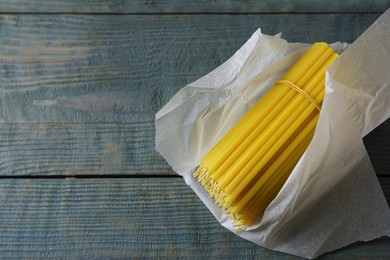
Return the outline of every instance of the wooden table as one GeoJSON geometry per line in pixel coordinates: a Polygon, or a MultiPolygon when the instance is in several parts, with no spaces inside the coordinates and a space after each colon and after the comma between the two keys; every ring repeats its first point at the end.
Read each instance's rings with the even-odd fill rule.
{"type": "MultiPolygon", "coordinates": [[[[154,126],[155,114],[179,89],[210,71],[228,59],[250,36],[259,26],[265,34],[283,33],[283,37],[291,41],[343,41],[352,42],[390,6],[390,1],[381,0],[371,1],[270,1],[195,1],[185,4],[181,1],[79,0],[28,1],[18,0],[0,0],[0,245],[0,258],[114,258],[147,257],[172,258],[253,258],[294,259],[294,257],[262,248],[240,238],[221,227],[202,203],[154,149],[154,126]]],[[[368,136],[364,140],[386,197],[390,200],[390,121],[388,120],[368,136]]],[[[371,259],[390,259],[390,239],[382,238],[367,243],[360,242],[323,256],[324,259],[364,258],[371,259]]]]}

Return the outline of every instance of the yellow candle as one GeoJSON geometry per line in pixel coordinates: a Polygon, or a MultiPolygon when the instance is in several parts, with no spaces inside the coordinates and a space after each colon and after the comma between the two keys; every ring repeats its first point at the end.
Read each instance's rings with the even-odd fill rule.
{"type": "Polygon", "coordinates": [[[337,56],[326,43],[316,43],[291,67],[281,79],[285,81],[281,84],[277,83],[254,105],[201,160],[201,164],[195,175],[208,192],[237,225],[251,225],[277,194],[290,173],[310,142],[318,119],[317,103],[321,103],[325,93],[324,89],[325,71],[337,56]]]}
{"type": "Polygon", "coordinates": [[[279,172],[283,164],[289,163],[295,165],[298,160],[294,160],[294,156],[298,147],[302,146],[302,143],[311,136],[314,131],[318,118],[318,114],[306,124],[303,124],[304,128],[297,132],[295,136],[288,145],[286,149],[282,152],[274,162],[258,180],[251,187],[243,196],[232,208],[232,212],[240,212],[255,195],[263,188],[265,184],[271,177],[275,177],[279,172]]]}
{"type": "MultiPolygon", "coordinates": [[[[272,110],[274,106],[271,104],[264,106],[269,102],[273,102],[273,104],[280,102],[289,90],[285,88],[279,88],[274,91],[270,91],[245,115],[243,117],[211,150],[202,160],[203,164],[207,165],[213,162],[217,167],[226,159],[220,154],[229,154],[241,143],[243,138],[247,137],[246,133],[250,132],[256,125],[257,120],[252,119],[253,115],[258,114],[258,118],[262,118],[272,110]]],[[[313,70],[313,64],[319,61],[317,60],[322,57],[325,52],[329,53],[330,49],[328,45],[324,43],[315,43],[292,67],[285,75],[282,79],[287,79],[294,83],[297,83],[299,79],[303,77],[308,70],[313,70]]],[[[211,164],[207,168],[211,171],[215,170],[211,164]]]]}
{"type": "MultiPolygon", "coordinates": [[[[270,148],[274,154],[292,134],[299,125],[295,120],[300,116],[301,120],[306,119],[301,114],[308,105],[304,96],[300,95],[296,95],[292,101],[285,108],[272,123],[262,134],[244,153],[241,161],[237,160],[232,168],[226,172],[238,173],[232,179],[230,176],[223,178],[219,181],[220,188],[225,189],[226,186],[226,192],[230,194],[234,190],[234,196],[237,196],[253,177],[267,162],[271,155],[263,157],[268,151],[270,148]],[[257,163],[257,167],[253,167],[260,159],[262,163],[257,163]],[[236,186],[240,183],[240,187],[236,186]]],[[[305,85],[304,90],[310,93],[314,91],[314,95],[318,94],[324,86],[320,81],[324,76],[323,74],[322,77],[318,76],[313,76],[307,84],[305,85]]],[[[322,66],[323,72],[324,73],[327,66],[322,66]]],[[[327,61],[325,65],[329,64],[327,61]]]]}
{"type": "MultiPolygon", "coordinates": [[[[215,156],[215,151],[214,149],[202,159],[202,163],[195,175],[213,198],[214,196],[218,202],[225,197],[224,192],[219,189],[219,178],[221,173],[225,173],[223,169],[219,169],[221,162],[225,162],[226,158],[230,157],[229,163],[233,161],[230,155],[233,151],[233,158],[241,153],[250,140],[245,142],[241,139],[247,138],[249,134],[252,138],[258,135],[274,118],[296,93],[280,86],[276,90],[267,92],[271,94],[266,96],[271,98],[264,100],[268,102],[272,101],[276,104],[269,104],[265,106],[261,99],[255,106],[260,113],[255,114],[253,109],[243,117],[243,119],[235,126],[240,126],[241,121],[246,123],[241,125],[241,126],[245,128],[240,131],[234,127],[218,144],[226,145],[230,144],[231,145],[222,150],[219,145],[214,146],[220,151],[218,156],[211,162],[207,163],[207,158],[211,158],[211,156],[215,156]],[[267,109],[258,109],[256,106],[273,109],[271,111],[267,111],[267,109]],[[231,138],[229,135],[236,137],[240,133],[242,138],[231,138]],[[240,149],[234,153],[235,149],[237,150],[237,145],[241,144],[240,149]],[[255,126],[257,131],[253,131],[253,126],[255,126]],[[275,96],[271,93],[276,93],[275,96]]],[[[291,74],[292,80],[297,80],[299,75],[304,76],[304,73],[314,73],[320,63],[330,54],[331,50],[328,46],[320,43],[314,46],[317,47],[317,51],[325,49],[325,52],[319,57],[313,52],[315,56],[310,57],[314,63],[314,64],[298,62],[288,71],[296,70],[297,74],[291,74]],[[302,68],[306,65],[305,69],[302,68]]],[[[303,54],[303,61],[309,56],[303,54]]],[[[304,83],[299,78],[298,83],[304,83]]],[[[225,167],[230,164],[225,163],[225,167]]],[[[310,50],[306,53],[310,54],[310,50]]],[[[304,80],[308,80],[307,76],[304,80]]],[[[316,48],[311,48],[315,51],[316,48]]]]}
{"type": "MultiPolygon", "coordinates": [[[[252,225],[255,220],[261,215],[269,204],[275,197],[279,191],[292,170],[295,166],[296,162],[291,161],[287,161],[282,167],[282,168],[278,170],[278,174],[273,176],[274,178],[270,179],[270,180],[262,190],[260,190],[256,197],[254,197],[252,201],[249,202],[249,205],[252,205],[252,210],[249,209],[245,211],[242,211],[244,215],[241,218],[242,223],[246,226],[252,225]]],[[[294,158],[297,162],[303,154],[310,142],[312,136],[309,136],[298,148],[293,154],[294,158]]]]}
{"type": "MultiPolygon", "coordinates": [[[[267,151],[279,137],[276,133],[280,135],[285,131],[287,126],[293,123],[293,119],[291,117],[291,113],[305,98],[298,94],[293,90],[289,89],[286,85],[285,87],[294,97],[294,101],[290,102],[272,122],[264,131],[263,127],[264,132],[260,131],[254,131],[257,137],[261,133],[260,137],[254,142],[251,139],[247,142],[242,143],[251,145],[248,147],[244,147],[241,149],[230,158],[225,158],[225,167],[218,168],[216,172],[216,176],[219,177],[218,172],[224,172],[224,176],[220,177],[219,182],[220,188],[224,189],[229,183],[233,181],[233,184],[231,186],[235,187],[242,177],[246,175],[248,170],[253,166],[252,164],[248,165],[248,162],[252,159],[257,150],[257,160],[267,151]],[[235,182],[233,180],[237,173],[242,173],[236,178],[235,182]],[[245,149],[245,154],[241,152],[245,149]],[[233,161],[235,165],[232,165],[233,161]]],[[[325,57],[320,57],[314,65],[310,69],[311,73],[315,73],[324,63],[329,58],[327,53],[325,57]]],[[[304,90],[310,91],[319,83],[315,82],[309,82],[308,87],[304,90]]],[[[305,84],[306,82],[299,80],[298,83],[305,84]]],[[[304,80],[308,80],[307,76],[304,80]]],[[[298,112],[295,113],[297,116],[298,112]]],[[[260,124],[262,126],[261,121],[260,124]]]]}

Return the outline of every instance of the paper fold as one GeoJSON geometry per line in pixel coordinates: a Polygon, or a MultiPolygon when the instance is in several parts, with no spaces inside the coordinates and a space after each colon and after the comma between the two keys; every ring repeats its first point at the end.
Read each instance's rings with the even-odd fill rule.
{"type": "MultiPolygon", "coordinates": [[[[328,69],[325,98],[315,134],[310,145],[279,193],[266,210],[262,218],[251,227],[237,233],[241,237],[268,248],[304,257],[311,258],[354,242],[370,240],[385,235],[390,236],[390,212],[361,138],[390,116],[390,94],[389,89],[390,75],[387,71],[390,66],[390,11],[386,11],[363,35],[344,51],[336,62],[328,69]]],[[[200,160],[207,152],[238,120],[299,58],[310,45],[299,43],[289,43],[278,37],[263,35],[259,29],[229,60],[212,72],[180,90],[156,116],[156,148],[176,172],[180,174],[223,226],[234,232],[232,222],[210,198],[207,193],[192,175],[200,160]]],[[[338,51],[345,49],[348,45],[336,43],[331,46],[338,51]]]]}

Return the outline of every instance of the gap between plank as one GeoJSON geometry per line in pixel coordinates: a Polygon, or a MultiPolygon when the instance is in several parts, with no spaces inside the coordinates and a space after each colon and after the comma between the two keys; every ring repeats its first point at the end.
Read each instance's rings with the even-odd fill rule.
{"type": "Polygon", "coordinates": [[[171,12],[158,13],[160,12],[140,13],[132,13],[128,12],[122,13],[98,12],[44,12],[0,12],[0,15],[71,15],[99,16],[99,15],[103,16],[107,15],[108,16],[113,15],[118,16],[132,16],[130,15],[139,16],[144,16],[155,15],[166,16],[173,15],[177,16],[194,15],[353,15],[376,14],[383,14],[385,11],[375,11],[369,12],[370,11],[366,12],[243,12],[239,13],[233,12],[222,12],[224,13],[214,12],[203,13],[201,12],[185,12],[181,13],[171,12]]]}
{"type": "Polygon", "coordinates": [[[0,176],[0,179],[69,179],[121,179],[119,178],[126,179],[133,179],[138,178],[142,179],[151,178],[181,178],[183,177],[179,175],[167,174],[152,174],[148,175],[140,174],[127,175],[123,174],[105,175],[91,174],[92,175],[85,174],[83,175],[48,175],[44,176],[34,175],[28,175],[22,176],[24,175],[16,176],[0,176]]]}
{"type": "MultiPolygon", "coordinates": [[[[87,174],[83,174],[81,175],[44,175],[46,176],[40,175],[31,175],[9,176],[0,176],[0,179],[65,179],[69,178],[74,179],[121,179],[119,178],[128,179],[133,179],[137,178],[141,179],[154,178],[181,178],[183,177],[177,174],[149,174],[151,175],[138,174],[128,175],[124,174],[104,175],[93,174],[89,175],[87,174]]],[[[376,174],[377,178],[390,178],[390,175],[382,174],[376,174]]]]}

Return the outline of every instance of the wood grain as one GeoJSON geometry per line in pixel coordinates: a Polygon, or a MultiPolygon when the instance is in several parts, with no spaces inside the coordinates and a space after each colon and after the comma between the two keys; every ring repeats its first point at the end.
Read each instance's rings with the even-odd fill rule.
{"type": "MultiPolygon", "coordinates": [[[[0,183],[0,249],[2,258],[93,258],[105,259],[137,257],[180,258],[214,258],[222,257],[230,259],[268,258],[279,259],[300,259],[292,256],[270,251],[240,238],[219,225],[212,215],[184,182],[181,178],[167,178],[134,179],[3,179],[0,183]]],[[[352,258],[385,259],[390,253],[390,239],[380,239],[366,243],[358,243],[324,256],[323,259],[341,259],[352,258]]],[[[390,184],[387,179],[386,186],[390,184]]]]}
{"type": "Polygon", "coordinates": [[[277,2],[270,0],[257,1],[253,0],[242,1],[222,0],[208,1],[204,0],[190,1],[185,2],[176,0],[161,0],[157,1],[143,0],[61,0],[39,1],[35,0],[31,1],[19,0],[2,0],[0,3],[0,9],[2,12],[29,13],[40,13],[44,12],[49,13],[53,12],[66,13],[168,13],[264,13],[287,12],[314,12],[318,13],[329,12],[383,12],[390,7],[390,2],[386,0],[358,1],[334,1],[330,0],[318,1],[303,0],[299,1],[282,0],[277,2]]]}
{"type": "Polygon", "coordinates": [[[154,150],[154,122],[123,123],[117,122],[111,123],[107,122],[101,123],[63,122],[49,123],[23,123],[13,124],[3,123],[0,127],[1,144],[0,153],[0,172],[2,176],[62,175],[155,175],[174,174],[163,158],[154,150]]]}
{"type": "MultiPolygon", "coordinates": [[[[173,175],[172,170],[154,150],[154,115],[179,89],[209,72],[229,58],[251,35],[258,27],[262,27],[265,34],[275,34],[282,31],[285,38],[291,41],[354,41],[380,14],[356,14],[320,15],[183,15],[120,16],[110,15],[91,16],[79,15],[0,15],[0,161],[0,175],[4,176],[121,174],[126,175],[173,175]]],[[[369,146],[376,147],[379,142],[389,143],[387,132],[382,130],[369,146]]],[[[388,164],[383,163],[383,152],[372,156],[379,156],[380,173],[389,172],[388,164]]],[[[385,145],[384,153],[390,149],[385,145]]]]}

